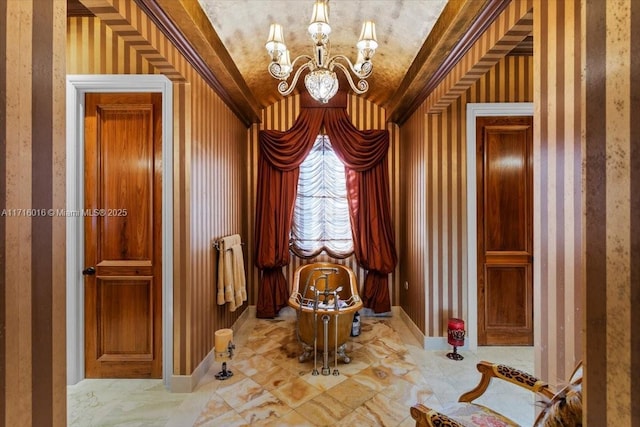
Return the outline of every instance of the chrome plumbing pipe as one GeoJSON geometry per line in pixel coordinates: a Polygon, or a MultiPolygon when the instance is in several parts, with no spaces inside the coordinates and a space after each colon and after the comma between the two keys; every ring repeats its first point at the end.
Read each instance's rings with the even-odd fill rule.
{"type": "MultiPolygon", "coordinates": [[[[339,316],[337,313],[334,317],[335,325],[335,349],[334,353],[335,365],[333,373],[334,377],[335,376],[339,375],[338,366],[338,326],[339,316]]],[[[336,295],[336,308],[338,305],[338,298],[336,295]]]]}
{"type": "Polygon", "coordinates": [[[314,367],[312,373],[313,377],[319,375],[317,368],[317,316],[318,296],[318,292],[314,289],[315,293],[314,310],[313,322],[314,326],[314,367]]]}
{"type": "Polygon", "coordinates": [[[325,314],[322,317],[323,324],[324,340],[323,361],[322,374],[326,376],[330,374],[330,370],[328,360],[328,344],[329,346],[328,339],[328,333],[329,315],[325,314]]]}

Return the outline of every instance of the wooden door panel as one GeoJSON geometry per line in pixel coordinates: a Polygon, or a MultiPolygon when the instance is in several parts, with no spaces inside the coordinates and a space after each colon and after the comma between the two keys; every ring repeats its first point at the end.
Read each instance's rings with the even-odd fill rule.
{"type": "Polygon", "coordinates": [[[138,277],[136,281],[126,277],[114,277],[106,279],[97,276],[97,328],[99,336],[97,348],[97,358],[101,361],[153,361],[153,325],[151,313],[153,312],[153,277],[138,277]]]}
{"type": "Polygon", "coordinates": [[[98,118],[100,137],[97,142],[101,169],[99,175],[102,181],[97,183],[99,191],[99,206],[110,206],[113,214],[102,217],[98,231],[98,263],[107,260],[140,260],[151,261],[153,257],[153,225],[152,216],[154,199],[153,184],[154,179],[153,156],[154,152],[153,135],[153,104],[124,105],[109,104],[98,106],[98,118]],[[136,215],[124,215],[124,209],[130,210],[136,215]]]}
{"type": "Polygon", "coordinates": [[[87,378],[160,378],[162,371],[162,356],[161,213],[161,94],[87,94],[85,104],[85,211],[98,214],[85,216],[85,267],[95,267],[95,275],[85,276],[85,372],[87,378]]]}
{"type": "Polygon", "coordinates": [[[528,242],[529,237],[527,227],[529,219],[527,201],[527,145],[522,143],[527,137],[522,134],[528,130],[523,126],[518,128],[494,126],[487,129],[485,133],[485,217],[485,251],[529,251],[528,242]]]}
{"type": "Polygon", "coordinates": [[[485,315],[487,333],[508,332],[503,330],[514,328],[525,329],[530,327],[529,322],[530,318],[526,314],[529,309],[529,305],[531,294],[531,285],[528,281],[529,273],[529,264],[517,266],[487,266],[485,273],[486,281],[485,315]],[[491,304],[486,304],[488,300],[491,304]]]}
{"type": "Polygon", "coordinates": [[[533,204],[532,181],[532,117],[479,117],[477,121],[477,140],[478,231],[478,344],[483,345],[533,345],[533,311],[532,272],[533,232],[532,209],[533,204]]]}

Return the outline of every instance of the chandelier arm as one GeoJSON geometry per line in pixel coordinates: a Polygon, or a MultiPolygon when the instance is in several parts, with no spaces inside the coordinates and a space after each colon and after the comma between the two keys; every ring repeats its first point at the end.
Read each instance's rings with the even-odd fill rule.
{"type": "Polygon", "coordinates": [[[332,65],[342,70],[346,77],[352,90],[357,94],[362,94],[368,91],[369,85],[366,80],[362,79],[358,81],[357,86],[354,82],[349,71],[346,66],[338,62],[334,62],[332,65]]]}
{"type": "Polygon", "coordinates": [[[370,65],[362,68],[362,71],[358,71],[348,57],[342,54],[338,54],[330,58],[328,65],[329,69],[333,65],[341,64],[336,60],[341,60],[347,63],[349,68],[358,78],[363,79],[368,78],[371,74],[373,69],[370,60],[366,62],[370,65]]]}
{"type": "MultiPolygon", "coordinates": [[[[311,67],[311,61],[309,61],[300,66],[294,75],[290,84],[286,80],[282,80],[278,85],[278,90],[281,95],[286,96],[290,94],[295,88],[298,80],[302,71],[306,69],[311,67]]],[[[296,58],[296,60],[299,58],[304,57],[304,55],[300,55],[302,56],[296,58]]],[[[295,63],[295,60],[292,62],[295,63]]]]}
{"type": "Polygon", "coordinates": [[[296,62],[301,59],[309,61],[313,61],[313,58],[307,55],[300,55],[293,60],[290,65],[290,70],[287,72],[283,72],[281,64],[277,61],[273,61],[269,63],[268,70],[269,74],[274,78],[280,80],[286,80],[290,76],[291,72],[295,67],[296,62]]]}

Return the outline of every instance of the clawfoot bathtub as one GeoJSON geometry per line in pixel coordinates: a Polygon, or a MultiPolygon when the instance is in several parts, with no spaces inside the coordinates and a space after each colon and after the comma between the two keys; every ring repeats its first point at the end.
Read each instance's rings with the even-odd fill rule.
{"type": "Polygon", "coordinates": [[[345,353],[346,343],[350,335],[354,313],[364,306],[359,296],[357,282],[353,271],[345,266],[331,263],[321,262],[301,266],[295,271],[292,292],[287,304],[297,311],[297,331],[298,339],[302,345],[304,352],[298,359],[302,362],[315,355],[318,350],[323,350],[325,355],[325,362],[323,368],[323,375],[328,368],[326,362],[328,350],[335,350],[336,358],[341,358],[345,363],[349,363],[350,359],[345,353]]]}

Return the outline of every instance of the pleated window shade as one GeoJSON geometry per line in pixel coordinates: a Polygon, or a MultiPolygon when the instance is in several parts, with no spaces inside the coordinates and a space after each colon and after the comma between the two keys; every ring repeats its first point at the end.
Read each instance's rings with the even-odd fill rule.
{"type": "Polygon", "coordinates": [[[349,215],[346,186],[345,167],[336,155],[327,135],[319,135],[307,157],[300,166],[297,198],[295,203],[291,233],[291,251],[298,256],[304,258],[312,258],[323,252],[335,258],[346,258],[353,253],[353,246],[351,226],[349,215]]]}

